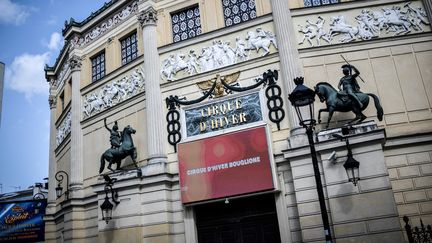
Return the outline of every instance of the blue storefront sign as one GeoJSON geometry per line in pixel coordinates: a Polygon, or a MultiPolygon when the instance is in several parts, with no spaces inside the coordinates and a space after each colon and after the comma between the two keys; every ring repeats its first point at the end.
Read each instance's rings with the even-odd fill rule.
{"type": "Polygon", "coordinates": [[[31,242],[44,241],[45,225],[42,217],[45,215],[45,209],[47,204],[46,200],[32,200],[30,201],[2,202],[0,202],[0,242],[31,242]]]}

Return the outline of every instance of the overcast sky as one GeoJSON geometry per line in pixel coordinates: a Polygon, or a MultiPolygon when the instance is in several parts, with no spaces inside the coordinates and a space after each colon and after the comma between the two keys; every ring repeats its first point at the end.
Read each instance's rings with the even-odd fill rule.
{"type": "Polygon", "coordinates": [[[3,193],[13,191],[18,187],[24,189],[32,185],[36,182],[43,182],[43,178],[48,177],[49,123],[48,85],[44,77],[44,64],[53,65],[58,54],[63,45],[63,39],[61,33],[65,20],[71,17],[80,22],[103,5],[104,0],[40,0],[36,1],[0,0],[0,61],[6,64],[6,68],[0,131],[0,181],[3,193]]]}

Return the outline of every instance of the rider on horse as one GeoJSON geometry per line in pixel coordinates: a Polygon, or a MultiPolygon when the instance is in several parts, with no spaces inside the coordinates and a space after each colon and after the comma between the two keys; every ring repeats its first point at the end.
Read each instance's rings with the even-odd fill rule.
{"type": "Polygon", "coordinates": [[[110,133],[110,138],[111,148],[119,148],[121,144],[121,135],[118,131],[118,126],[117,121],[115,121],[112,129],[109,128],[106,123],[106,119],[104,119],[104,124],[106,128],[110,133]]]}
{"type": "Polygon", "coordinates": [[[360,109],[364,106],[363,105],[357,96],[356,93],[360,92],[360,88],[356,78],[361,73],[354,66],[347,64],[342,66],[344,77],[341,78],[338,87],[340,91],[339,94],[342,95],[348,95],[355,105],[356,103],[360,109]],[[354,70],[354,74],[352,74],[352,70],[354,70]]]}

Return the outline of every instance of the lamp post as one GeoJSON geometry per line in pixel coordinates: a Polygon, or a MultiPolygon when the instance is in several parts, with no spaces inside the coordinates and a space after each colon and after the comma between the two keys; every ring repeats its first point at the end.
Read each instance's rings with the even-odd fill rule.
{"type": "Polygon", "coordinates": [[[313,137],[313,130],[317,121],[314,118],[314,108],[313,104],[315,100],[315,92],[311,89],[302,84],[304,83],[304,77],[298,77],[293,80],[297,86],[295,88],[288,98],[295,109],[299,119],[301,126],[306,129],[306,133],[308,138],[310,150],[312,158],[312,162],[320,207],[324,230],[326,242],[329,243],[333,242],[328,217],[320,174],[313,137]]]}
{"type": "Polygon", "coordinates": [[[67,200],[68,199],[69,191],[68,185],[69,187],[68,178],[68,173],[62,170],[60,171],[58,171],[55,175],[55,179],[59,182],[57,187],[55,188],[56,192],[57,199],[58,198],[60,198],[63,194],[63,188],[61,185],[64,179],[65,176],[66,178],[66,190],[64,193],[64,194],[67,200]]]}

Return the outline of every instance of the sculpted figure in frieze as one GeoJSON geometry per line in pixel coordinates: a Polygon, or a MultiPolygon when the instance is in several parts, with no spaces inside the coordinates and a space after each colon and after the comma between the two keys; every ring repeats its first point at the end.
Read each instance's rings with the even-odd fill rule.
{"type": "Polygon", "coordinates": [[[309,21],[307,25],[306,23],[306,26],[298,25],[299,29],[299,32],[303,33],[303,37],[299,44],[303,44],[306,39],[309,42],[310,46],[314,46],[312,39],[316,37],[317,33],[314,27],[309,24],[309,21]]]}
{"type": "Polygon", "coordinates": [[[271,44],[273,44],[276,49],[277,49],[276,39],[275,35],[268,31],[264,31],[261,27],[256,29],[257,34],[256,35],[254,31],[249,31],[248,30],[246,39],[248,42],[247,49],[250,50],[256,50],[258,53],[260,49],[264,49],[264,53],[261,55],[263,56],[268,55],[270,51],[269,50],[271,44]]]}
{"type": "Polygon", "coordinates": [[[339,41],[343,43],[348,42],[355,40],[356,36],[358,32],[358,28],[350,25],[346,23],[345,17],[341,15],[332,17],[331,18],[329,34],[332,40],[334,38],[333,37],[337,35],[341,34],[344,36],[339,41]]]}
{"type": "Polygon", "coordinates": [[[317,30],[317,45],[319,46],[321,45],[320,40],[321,39],[325,40],[328,44],[331,41],[328,33],[324,30],[324,26],[325,20],[320,16],[318,16],[318,21],[317,19],[316,23],[313,23],[308,20],[307,19],[308,24],[315,27],[317,30]]]}
{"type": "Polygon", "coordinates": [[[383,117],[383,111],[378,98],[375,94],[369,93],[364,93],[360,91],[360,87],[356,78],[359,77],[360,73],[357,68],[349,64],[347,64],[342,66],[344,76],[340,79],[339,86],[340,90],[338,91],[328,83],[324,82],[320,82],[315,87],[315,91],[321,102],[325,102],[327,108],[323,109],[320,109],[318,115],[318,122],[321,123],[321,112],[329,112],[326,127],[327,129],[335,111],[344,112],[352,112],[357,116],[347,123],[350,124],[355,122],[359,123],[367,118],[362,112],[369,105],[369,96],[373,98],[377,112],[377,118],[381,121],[383,117]]]}
{"type": "Polygon", "coordinates": [[[303,44],[306,39],[309,42],[310,46],[314,46],[313,42],[312,44],[312,39],[316,38],[317,46],[321,46],[321,39],[325,40],[328,43],[332,42],[331,41],[329,34],[324,30],[324,26],[325,20],[320,16],[318,16],[318,20],[314,23],[309,20],[305,20],[307,24],[305,26],[299,25],[299,32],[303,33],[303,37],[299,44],[303,44]]]}
{"type": "Polygon", "coordinates": [[[115,122],[112,129],[109,128],[106,123],[106,118],[104,124],[106,128],[110,133],[110,140],[111,148],[107,149],[102,155],[100,159],[100,168],[99,173],[101,174],[105,168],[105,162],[108,162],[107,170],[108,169],[114,172],[111,166],[116,163],[116,170],[121,170],[120,166],[122,160],[129,156],[130,156],[136,168],[137,167],[136,160],[137,156],[137,152],[133,142],[132,135],[137,132],[129,125],[124,128],[122,132],[118,133],[118,126],[117,122],[115,122]]]}
{"type": "Polygon", "coordinates": [[[246,51],[246,44],[241,38],[237,37],[236,38],[236,44],[235,51],[236,57],[240,62],[248,60],[248,53],[246,51]]]}

